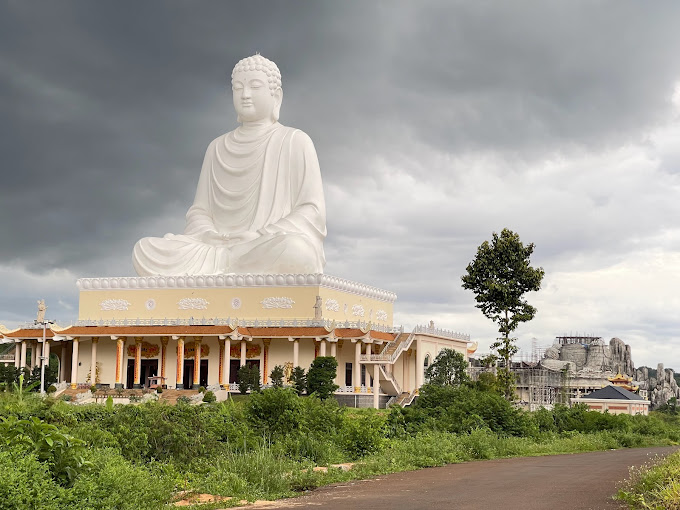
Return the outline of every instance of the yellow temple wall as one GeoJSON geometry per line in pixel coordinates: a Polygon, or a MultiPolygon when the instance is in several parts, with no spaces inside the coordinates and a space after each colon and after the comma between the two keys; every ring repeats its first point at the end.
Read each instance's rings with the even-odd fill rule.
{"type": "Polygon", "coordinates": [[[320,286],[282,286],[278,287],[268,287],[172,288],[114,289],[80,290],[79,321],[104,320],[169,319],[236,318],[248,320],[314,319],[316,296],[322,296],[322,317],[328,320],[357,322],[361,321],[383,326],[393,326],[393,301],[378,299],[371,296],[320,286]]]}

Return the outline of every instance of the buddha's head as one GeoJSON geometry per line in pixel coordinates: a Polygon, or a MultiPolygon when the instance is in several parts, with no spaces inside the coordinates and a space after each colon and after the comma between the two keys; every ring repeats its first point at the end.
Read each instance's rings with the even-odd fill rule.
{"type": "Polygon", "coordinates": [[[281,74],[275,63],[260,55],[256,55],[240,60],[233,69],[232,76],[233,103],[238,116],[238,122],[255,122],[269,120],[274,122],[278,121],[283,94],[281,84],[281,74]]]}

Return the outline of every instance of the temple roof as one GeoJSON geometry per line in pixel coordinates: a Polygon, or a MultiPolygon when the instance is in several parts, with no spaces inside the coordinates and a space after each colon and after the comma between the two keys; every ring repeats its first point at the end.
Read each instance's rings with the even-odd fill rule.
{"type": "Polygon", "coordinates": [[[622,373],[617,373],[616,375],[610,378],[607,378],[610,382],[615,383],[629,383],[632,381],[632,377],[630,377],[620,374],[622,373]]]}
{"type": "MultiPolygon", "coordinates": [[[[43,339],[43,329],[23,328],[17,330],[6,333],[3,335],[7,338],[26,339],[43,339]]],[[[45,329],[45,336],[48,338],[52,338],[55,334],[59,334],[59,332],[56,332],[49,328],[45,329]]]]}
{"type": "MultiPolygon", "coordinates": [[[[129,336],[211,336],[229,335],[236,330],[242,336],[267,338],[282,337],[291,337],[295,338],[306,337],[327,337],[331,334],[337,338],[357,338],[368,337],[375,340],[392,341],[397,334],[371,330],[367,332],[353,328],[338,328],[330,331],[323,327],[234,327],[226,325],[175,325],[135,326],[119,326],[71,326],[58,331],[47,330],[46,336],[51,338],[55,335],[70,337],[129,336]]],[[[6,336],[14,338],[42,338],[42,329],[23,329],[11,333],[6,336]]]]}
{"type": "Polygon", "coordinates": [[[589,399],[607,399],[630,400],[637,400],[644,401],[644,399],[637,394],[631,392],[618,386],[609,385],[594,391],[580,398],[589,399]]]}

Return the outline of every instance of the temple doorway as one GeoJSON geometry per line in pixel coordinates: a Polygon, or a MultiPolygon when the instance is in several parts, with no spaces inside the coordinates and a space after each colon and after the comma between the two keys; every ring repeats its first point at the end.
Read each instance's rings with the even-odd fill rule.
{"type": "MultiPolygon", "coordinates": [[[[148,377],[153,377],[158,375],[158,360],[141,360],[140,371],[141,378],[140,378],[142,387],[146,387],[147,383],[148,377]]],[[[128,359],[126,388],[133,388],[134,384],[134,371],[135,359],[128,359]]]]}
{"type": "MultiPolygon", "coordinates": [[[[230,359],[229,382],[230,384],[238,382],[238,371],[241,365],[240,363],[240,359],[230,359]]],[[[246,360],[246,364],[249,366],[254,366],[260,370],[260,360],[246,360]]]]}
{"type": "MultiPolygon", "coordinates": [[[[194,389],[194,360],[184,360],[184,375],[183,379],[184,389],[194,389]]],[[[200,367],[199,386],[208,387],[208,360],[200,360],[200,367]]]]}

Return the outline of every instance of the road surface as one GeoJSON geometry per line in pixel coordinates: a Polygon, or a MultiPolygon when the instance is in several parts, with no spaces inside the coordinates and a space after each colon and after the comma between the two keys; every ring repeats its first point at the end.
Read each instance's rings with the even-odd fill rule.
{"type": "Polygon", "coordinates": [[[629,466],[643,464],[658,455],[666,456],[677,447],[658,447],[536,457],[528,457],[472,462],[387,475],[368,480],[350,482],[318,489],[298,498],[267,503],[265,508],[320,508],[331,510],[367,509],[374,510],[409,510],[418,509],[439,510],[450,509],[473,510],[605,510],[622,508],[621,504],[611,499],[617,488],[617,484],[628,477],[629,466]]]}

